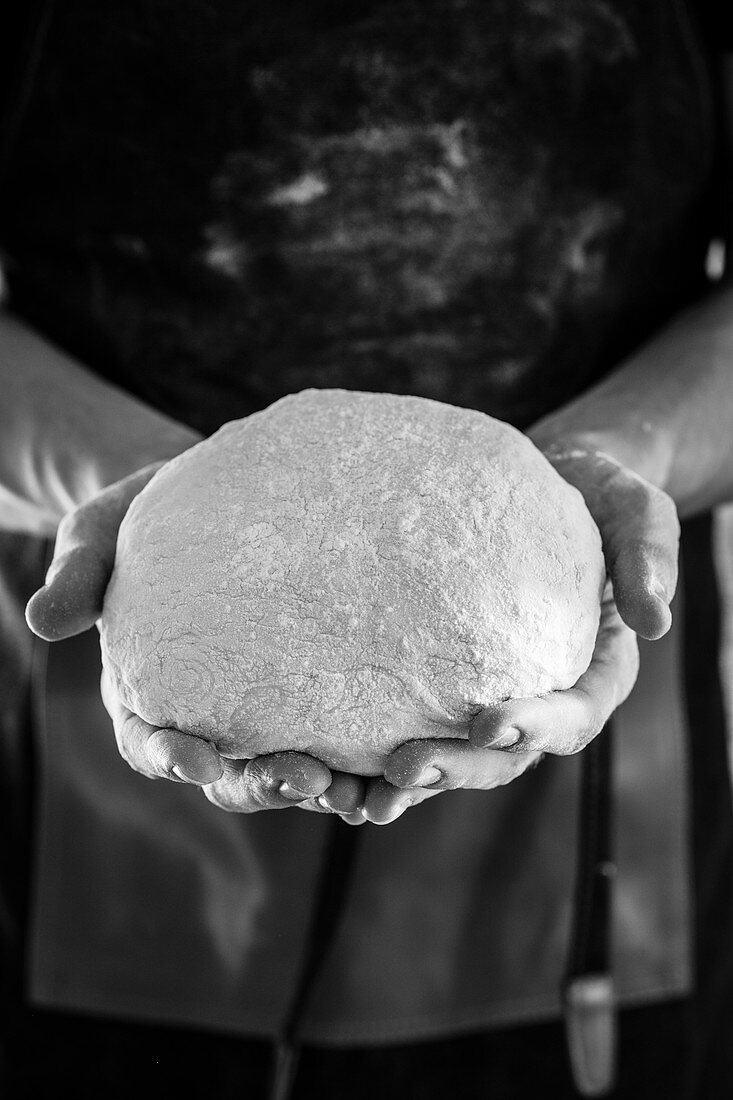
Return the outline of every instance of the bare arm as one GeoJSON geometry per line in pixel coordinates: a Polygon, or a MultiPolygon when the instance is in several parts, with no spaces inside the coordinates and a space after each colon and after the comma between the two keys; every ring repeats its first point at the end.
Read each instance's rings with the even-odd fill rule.
{"type": "Polygon", "coordinates": [[[727,141],[727,163],[730,178],[725,182],[729,205],[724,214],[728,254],[727,271],[721,284],[702,302],[685,311],[603,381],[560,410],[541,420],[529,433],[540,448],[552,447],[554,439],[571,438],[579,448],[610,453],[615,460],[670,494],[683,518],[733,499],[733,54],[719,58],[727,111],[724,137],[727,141]]]}
{"type": "Polygon", "coordinates": [[[603,381],[570,404],[540,421],[529,434],[541,449],[551,449],[555,440],[571,440],[577,448],[606,453],[670,495],[683,518],[733,499],[733,285],[725,285],[702,303],[687,311],[603,381]]]}
{"type": "MultiPolygon", "coordinates": [[[[199,441],[200,436],[102,380],[12,317],[0,312],[0,528],[57,536],[53,562],[44,585],[28,604],[29,625],[45,639],[63,638],[91,627],[101,614],[103,596],[114,561],[117,530],[130,502],[151,477],[155,465],[168,460],[199,441]]],[[[214,746],[177,730],[155,728],[127,710],[103,681],[103,694],[122,757],[141,774],[203,785],[210,800],[222,808],[246,812],[304,804],[306,808],[323,809],[314,800],[323,795],[329,806],[349,813],[362,797],[362,784],[348,776],[333,775],[321,762],[300,753],[281,753],[251,761],[222,761],[214,746]]]]}
{"type": "Polygon", "coordinates": [[[0,314],[0,528],[53,536],[60,520],[66,513],[108,485],[151,463],[170,459],[199,440],[199,434],[159,413],[93,374],[56,347],[5,312],[0,314]]]}
{"type": "MultiPolygon", "coordinates": [[[[633,630],[651,640],[666,632],[671,621],[668,606],[676,585],[677,511],[683,518],[733,499],[733,264],[729,258],[728,275],[708,298],[681,314],[600,383],[538,423],[528,433],[568,480],[580,489],[602,533],[615,602],[605,606],[592,665],[573,688],[533,699],[515,700],[486,709],[474,720],[469,743],[457,741],[415,741],[396,749],[385,770],[385,779],[370,782],[365,810],[368,819],[383,823],[396,819],[407,807],[444,790],[460,787],[489,789],[523,773],[533,752],[574,752],[588,744],[633,686],[638,665],[633,630]]],[[[733,58],[721,59],[728,102],[729,165],[733,165],[733,58]]],[[[727,214],[729,257],[733,246],[733,200],[727,214]]],[[[726,193],[733,199],[730,181],[726,193]]]]}

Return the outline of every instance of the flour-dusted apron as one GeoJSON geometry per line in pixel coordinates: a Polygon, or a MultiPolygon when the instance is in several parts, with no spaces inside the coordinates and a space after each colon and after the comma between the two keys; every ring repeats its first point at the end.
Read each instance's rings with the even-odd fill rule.
{"type": "MultiPolygon", "coordinates": [[[[195,789],[139,777],[118,757],[110,722],[99,700],[98,641],[94,631],[47,648],[47,666],[36,682],[37,716],[42,733],[43,759],[30,974],[32,998],[38,1005],[259,1035],[276,1033],[296,982],[324,843],[324,817],[293,809],[239,817],[217,810],[195,789]]],[[[518,782],[494,792],[446,792],[384,828],[367,825],[345,914],[303,1030],[304,1039],[335,1044],[398,1041],[556,1015],[568,941],[574,867],[578,758],[548,759],[518,782]]],[[[689,888],[684,753],[685,732],[680,650],[683,612],[678,599],[673,630],[659,643],[642,643],[641,676],[628,702],[617,712],[614,787],[618,873],[614,913],[614,966],[622,1004],[642,1003],[686,993],[690,985],[689,888]]]]}

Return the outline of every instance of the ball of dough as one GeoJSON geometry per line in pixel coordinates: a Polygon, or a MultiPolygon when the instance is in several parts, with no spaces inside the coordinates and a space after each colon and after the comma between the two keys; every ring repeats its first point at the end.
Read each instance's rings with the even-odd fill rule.
{"type": "Polygon", "coordinates": [[[234,421],[163,467],[134,501],[120,529],[115,567],[106,596],[101,626],[103,660],[126,705],[151,724],[171,726],[214,742],[227,757],[246,758],[278,750],[304,750],[337,769],[368,775],[382,773],[386,754],[407,739],[466,736],[471,718],[486,704],[571,687],[591,662],[605,573],[598,532],[579,492],[567,484],[523,434],[488,415],[421,398],[336,390],[308,390],[285,398],[244,420],[234,421]]]}

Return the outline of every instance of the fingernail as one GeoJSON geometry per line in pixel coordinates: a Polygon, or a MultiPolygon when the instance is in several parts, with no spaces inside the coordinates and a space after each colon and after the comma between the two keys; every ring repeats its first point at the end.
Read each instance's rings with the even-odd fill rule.
{"type": "Polygon", "coordinates": [[[170,769],[173,774],[182,781],[199,785],[207,785],[219,779],[223,773],[221,761],[214,753],[213,749],[208,743],[192,738],[185,743],[180,744],[176,747],[175,754],[178,758],[174,766],[170,769]]]}
{"type": "Polygon", "coordinates": [[[303,792],[302,792],[293,787],[285,781],[279,785],[278,791],[284,798],[295,801],[301,801],[311,796],[303,792]]]}
{"type": "Polygon", "coordinates": [[[202,766],[198,768],[194,767],[185,768],[184,766],[179,764],[175,765],[171,768],[171,773],[177,777],[180,781],[203,786],[214,782],[221,777],[222,771],[220,766],[212,761],[210,765],[202,761],[202,766]]]}
{"type": "Polygon", "coordinates": [[[443,777],[443,773],[437,768],[433,766],[429,766],[415,779],[412,785],[417,786],[428,786],[440,781],[443,777]]]}
{"type": "Polygon", "coordinates": [[[174,765],[170,770],[170,774],[176,777],[179,781],[190,784],[205,785],[203,780],[194,775],[190,774],[180,765],[174,765]]]}
{"type": "Polygon", "coordinates": [[[509,727],[500,734],[485,743],[484,747],[501,750],[510,748],[518,744],[522,737],[521,731],[513,727],[509,727]]]}
{"type": "Polygon", "coordinates": [[[331,808],[328,804],[324,796],[322,795],[316,799],[318,805],[325,810],[330,812],[331,808]]]}

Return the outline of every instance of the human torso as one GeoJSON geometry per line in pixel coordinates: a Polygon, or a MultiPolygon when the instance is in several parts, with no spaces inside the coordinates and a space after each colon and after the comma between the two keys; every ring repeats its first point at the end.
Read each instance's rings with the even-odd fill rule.
{"type": "Polygon", "coordinates": [[[345,5],[188,0],[137,5],[65,0],[56,12],[9,178],[6,241],[17,305],[82,357],[164,410],[207,431],[309,385],[412,393],[475,407],[523,425],[590,383],[700,288],[709,227],[710,107],[706,81],[681,11],[673,4],[483,0],[373,0],[345,5]]]}
{"type": "MultiPolygon", "coordinates": [[[[529,0],[329,4],[158,2],[140,5],[67,0],[58,6],[7,186],[4,243],[15,307],[91,365],[167,412],[206,431],[308,385],[415,393],[482,409],[523,426],[586,385],[701,289],[708,236],[709,109],[705,82],[678,8],[666,3],[529,0]]],[[[96,666],[72,644],[51,649],[31,977],[32,995],[43,1004],[262,1033],[277,1028],[300,954],[322,845],[321,821],[293,811],[247,819],[221,814],[192,791],[145,783],[119,760],[98,698],[96,666]]],[[[504,792],[444,795],[365,839],[362,868],[309,1029],[318,1041],[359,1042],[411,1037],[553,1014],[564,960],[573,867],[575,761],[554,761],[504,792]]],[[[678,640],[672,639],[646,662],[645,686],[620,718],[625,748],[617,776],[622,856],[617,915],[622,994],[630,1000],[681,993],[688,981],[678,640]]]]}

